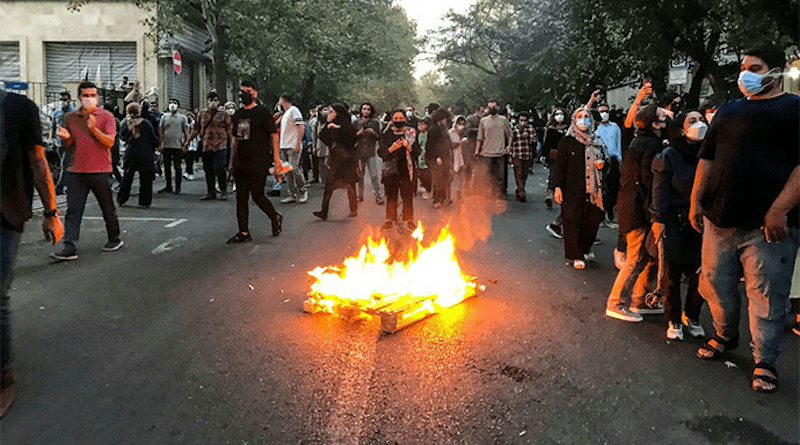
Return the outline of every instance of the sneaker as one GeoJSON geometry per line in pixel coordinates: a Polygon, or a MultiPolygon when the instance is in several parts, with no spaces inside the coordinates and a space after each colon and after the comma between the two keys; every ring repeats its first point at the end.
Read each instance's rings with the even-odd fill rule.
{"type": "Polygon", "coordinates": [[[584,257],[585,261],[589,262],[590,261],[594,261],[596,258],[596,256],[594,252],[590,250],[587,254],[584,254],[584,257]]]}
{"type": "Polygon", "coordinates": [[[216,195],[213,193],[207,193],[206,195],[199,199],[205,201],[210,200],[214,200],[216,199],[216,195]]]}
{"type": "Polygon", "coordinates": [[[573,267],[577,270],[581,270],[585,269],[586,265],[584,261],[582,260],[577,259],[573,261],[573,267]]]}
{"type": "Polygon", "coordinates": [[[181,194],[181,190],[182,189],[179,188],[175,189],[173,193],[176,195],[177,195],[181,194]]]}
{"type": "Polygon", "coordinates": [[[684,337],[682,326],[680,323],[669,322],[668,328],[666,334],[667,339],[671,340],[675,340],[682,341],[684,337]]]}
{"type": "Polygon", "coordinates": [[[190,181],[194,181],[195,179],[195,175],[193,174],[189,174],[187,178],[190,181]]]}
{"type": "Polygon", "coordinates": [[[641,315],[657,315],[665,313],[664,312],[663,302],[662,304],[661,298],[658,294],[654,292],[649,292],[645,297],[645,303],[635,306],[631,306],[630,310],[637,313],[641,315]]]}
{"type": "Polygon", "coordinates": [[[50,253],[50,257],[59,261],[68,261],[77,260],[78,257],[75,251],[69,251],[65,249],[58,252],[50,253]]]}
{"type": "MultiPolygon", "coordinates": [[[[279,197],[281,194],[281,192],[279,188],[278,190],[272,189],[274,190],[270,190],[267,194],[269,196],[275,197],[279,197]]],[[[235,186],[234,184],[233,191],[237,190],[236,189],[235,186]]]]}
{"type": "Polygon", "coordinates": [[[613,253],[614,263],[615,267],[619,270],[623,268],[626,261],[626,252],[623,252],[615,248],[613,253]]]}
{"type": "Polygon", "coordinates": [[[598,238],[597,238],[593,241],[593,245],[599,245],[603,242],[598,238]]]}
{"type": "Polygon", "coordinates": [[[385,204],[385,200],[383,197],[379,196],[375,198],[375,201],[377,205],[383,205],[385,204]]]}
{"type": "Polygon", "coordinates": [[[562,228],[559,226],[555,226],[551,223],[546,226],[546,230],[554,237],[558,239],[563,239],[562,228]]]}
{"type": "Polygon", "coordinates": [[[226,243],[228,244],[239,243],[247,242],[252,241],[252,237],[249,233],[247,234],[243,234],[242,232],[238,232],[236,235],[228,239],[226,243]]]}
{"type": "Polygon", "coordinates": [[[182,175],[183,178],[189,180],[191,180],[189,176],[188,172],[184,172],[182,175]]]}
{"type": "Polygon", "coordinates": [[[548,210],[553,208],[553,200],[549,197],[545,199],[546,208],[548,209],[548,210]]]}
{"type": "Polygon", "coordinates": [[[640,315],[631,311],[625,307],[619,307],[615,308],[607,308],[605,314],[606,316],[624,321],[633,322],[639,322],[643,321],[643,317],[640,315]]]}
{"type": "Polygon", "coordinates": [[[293,195],[289,195],[289,196],[281,200],[280,202],[284,204],[292,203],[296,203],[297,201],[297,197],[293,195]]]}
{"type": "Polygon", "coordinates": [[[301,194],[299,200],[300,203],[306,203],[308,200],[308,192],[307,190],[303,190],[301,194]]]}
{"type": "Polygon", "coordinates": [[[422,193],[422,197],[424,200],[428,200],[432,199],[433,196],[432,193],[428,192],[424,192],[422,193]]]}
{"type": "Polygon", "coordinates": [[[602,224],[601,222],[601,226],[606,228],[613,229],[618,229],[618,224],[615,223],[607,220],[604,220],[602,224]]]}
{"type": "Polygon", "coordinates": [[[282,229],[282,224],[283,218],[282,214],[278,213],[276,217],[276,218],[271,221],[272,228],[272,232],[273,236],[277,236],[281,233],[282,229]]]}
{"type": "Polygon", "coordinates": [[[156,192],[160,194],[167,193],[172,193],[173,191],[171,187],[166,187],[156,192]]]}
{"type": "Polygon", "coordinates": [[[688,318],[684,312],[681,317],[681,321],[683,325],[687,327],[687,330],[690,336],[694,338],[704,338],[705,334],[703,326],[697,321],[688,318]]]}
{"type": "Polygon", "coordinates": [[[381,226],[381,230],[387,231],[392,230],[394,226],[394,222],[392,221],[387,221],[381,226]]]}
{"type": "Polygon", "coordinates": [[[223,201],[227,200],[227,193],[225,192],[221,192],[218,199],[223,201]]]}
{"type": "Polygon", "coordinates": [[[321,211],[316,211],[312,212],[313,215],[325,221],[327,220],[327,214],[326,214],[321,211]]]}
{"type": "Polygon", "coordinates": [[[110,252],[115,251],[121,248],[124,243],[123,241],[118,239],[118,240],[109,241],[103,246],[102,250],[105,252],[110,252]]]}

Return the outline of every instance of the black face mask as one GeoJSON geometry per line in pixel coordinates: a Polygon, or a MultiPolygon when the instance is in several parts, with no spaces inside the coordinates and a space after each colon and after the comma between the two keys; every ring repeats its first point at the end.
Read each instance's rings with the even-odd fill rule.
{"type": "Polygon", "coordinates": [[[404,121],[393,121],[393,125],[397,128],[403,128],[406,126],[406,122],[404,121]]]}
{"type": "Polygon", "coordinates": [[[489,113],[493,115],[496,115],[498,113],[498,109],[493,107],[489,108],[489,113]]]}
{"type": "Polygon", "coordinates": [[[250,105],[253,101],[253,95],[249,93],[242,91],[239,94],[240,99],[245,106],[250,105]]]}

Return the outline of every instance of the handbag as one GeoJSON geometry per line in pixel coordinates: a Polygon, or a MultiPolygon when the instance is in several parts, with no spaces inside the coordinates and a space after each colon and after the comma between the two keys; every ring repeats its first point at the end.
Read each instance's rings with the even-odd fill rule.
{"type": "Polygon", "coordinates": [[[383,162],[382,173],[382,178],[393,178],[399,176],[399,172],[396,159],[392,158],[383,162]]]}

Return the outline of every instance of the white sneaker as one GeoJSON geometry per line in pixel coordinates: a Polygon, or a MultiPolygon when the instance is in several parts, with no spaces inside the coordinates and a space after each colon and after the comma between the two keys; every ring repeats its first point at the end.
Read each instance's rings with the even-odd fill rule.
{"type": "Polygon", "coordinates": [[[308,191],[306,190],[301,193],[299,200],[300,203],[304,203],[308,201],[308,191]]]}
{"type": "Polygon", "coordinates": [[[682,324],[686,326],[688,331],[689,335],[695,338],[703,338],[705,335],[704,329],[702,325],[698,321],[689,319],[683,312],[681,319],[682,324]]]}
{"type": "Polygon", "coordinates": [[[607,308],[605,314],[606,316],[624,321],[633,322],[639,322],[643,321],[643,317],[636,313],[632,312],[626,307],[619,307],[615,308],[607,308]]]}
{"type": "Polygon", "coordinates": [[[682,341],[684,338],[682,327],[682,325],[678,323],[669,322],[669,325],[666,333],[666,337],[671,340],[675,340],[682,341]]]}
{"type": "Polygon", "coordinates": [[[191,174],[189,174],[187,179],[190,181],[194,181],[195,179],[195,175],[191,174]]]}
{"type": "Polygon", "coordinates": [[[292,195],[289,195],[289,196],[281,200],[280,202],[285,204],[290,203],[296,203],[297,201],[297,200],[296,196],[292,195]]]}
{"type": "Polygon", "coordinates": [[[432,193],[428,192],[423,192],[422,194],[422,198],[425,200],[429,200],[432,199],[432,193]]]}
{"type": "Polygon", "coordinates": [[[596,258],[596,256],[594,252],[590,250],[587,254],[584,254],[584,257],[585,261],[594,261],[596,258]]]}
{"type": "Polygon", "coordinates": [[[187,172],[183,172],[182,177],[185,179],[190,180],[189,175],[187,172]]]}

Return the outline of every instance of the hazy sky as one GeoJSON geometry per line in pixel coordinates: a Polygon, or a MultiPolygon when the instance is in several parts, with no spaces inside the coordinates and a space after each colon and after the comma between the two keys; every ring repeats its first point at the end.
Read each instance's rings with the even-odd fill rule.
{"type": "MultiPolygon", "coordinates": [[[[438,29],[443,23],[443,16],[450,9],[463,14],[475,0],[397,0],[397,4],[405,9],[408,17],[417,23],[417,33],[420,38],[429,30],[438,29]]],[[[423,74],[428,71],[435,68],[433,64],[423,59],[431,57],[431,54],[421,53],[417,58],[415,62],[415,77],[418,78],[423,74]]]]}

